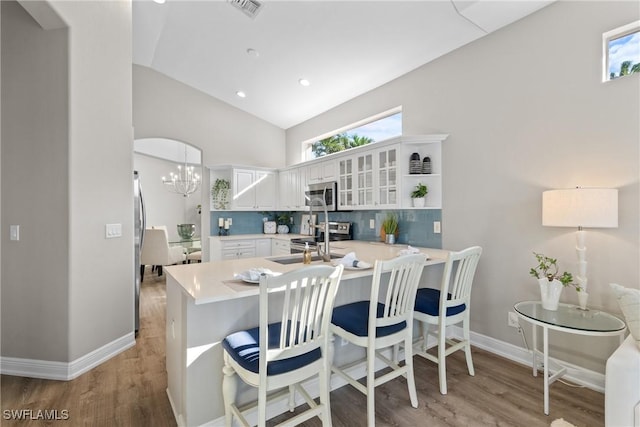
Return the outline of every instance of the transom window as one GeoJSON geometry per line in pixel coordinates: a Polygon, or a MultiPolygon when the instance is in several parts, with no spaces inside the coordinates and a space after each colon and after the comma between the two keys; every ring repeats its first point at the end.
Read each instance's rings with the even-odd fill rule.
{"type": "Polygon", "coordinates": [[[402,113],[400,108],[396,108],[358,122],[310,141],[305,142],[305,156],[304,160],[309,160],[351,148],[381,141],[398,136],[402,135],[402,113]]]}
{"type": "Polygon", "coordinates": [[[636,73],[640,73],[640,20],[603,34],[604,60],[604,72],[603,81],[610,81],[628,75],[636,73]]]}

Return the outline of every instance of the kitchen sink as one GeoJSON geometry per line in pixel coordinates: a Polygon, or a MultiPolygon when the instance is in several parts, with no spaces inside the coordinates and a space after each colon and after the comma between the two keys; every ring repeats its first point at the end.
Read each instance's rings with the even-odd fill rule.
{"type": "MultiPolygon", "coordinates": [[[[271,259],[271,261],[281,264],[287,265],[290,264],[295,264],[297,263],[302,264],[303,260],[301,254],[293,256],[275,259],[271,259]]],[[[320,256],[316,254],[311,256],[311,261],[319,261],[323,259],[320,256]]],[[[342,258],[342,255],[330,254],[331,259],[342,258]]]]}

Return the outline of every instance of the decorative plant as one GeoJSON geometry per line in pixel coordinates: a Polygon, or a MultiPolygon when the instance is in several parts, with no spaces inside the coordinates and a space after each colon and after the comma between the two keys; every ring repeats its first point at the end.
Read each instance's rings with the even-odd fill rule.
{"type": "Polygon", "coordinates": [[[569,286],[574,286],[578,292],[582,291],[578,284],[572,284],[573,278],[571,273],[565,271],[561,274],[559,274],[559,269],[557,263],[557,259],[552,258],[539,253],[533,252],[534,255],[538,264],[530,269],[530,275],[538,279],[545,278],[550,282],[557,280],[561,282],[564,287],[569,286]]]}
{"type": "Polygon", "coordinates": [[[211,194],[213,198],[215,208],[223,210],[227,209],[228,201],[228,197],[230,189],[230,182],[225,179],[217,179],[211,189],[211,194]]]}
{"type": "Polygon", "coordinates": [[[387,234],[395,234],[398,228],[398,219],[396,215],[392,213],[388,213],[382,224],[382,227],[386,235],[387,234]]]}
{"type": "Polygon", "coordinates": [[[281,212],[277,214],[276,218],[278,225],[291,225],[292,223],[292,219],[293,217],[291,212],[281,212]]]}
{"type": "Polygon", "coordinates": [[[423,198],[427,195],[428,191],[428,190],[427,186],[421,183],[418,183],[415,188],[411,193],[411,198],[423,198]]]}

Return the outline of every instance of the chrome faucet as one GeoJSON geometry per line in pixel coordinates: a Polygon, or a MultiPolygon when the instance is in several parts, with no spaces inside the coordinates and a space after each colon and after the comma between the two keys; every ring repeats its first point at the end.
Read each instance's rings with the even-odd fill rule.
{"type": "MultiPolygon", "coordinates": [[[[317,245],[318,254],[324,262],[329,262],[331,259],[330,255],[329,232],[329,222],[327,205],[326,204],[324,194],[322,198],[316,197],[309,199],[309,215],[310,229],[323,228],[324,238],[324,251],[321,247],[321,245],[317,245]],[[324,210],[325,220],[322,226],[313,224],[311,224],[311,220],[313,217],[313,205],[319,202],[321,204],[324,210]]],[[[324,191],[326,192],[326,187],[324,191]]]]}

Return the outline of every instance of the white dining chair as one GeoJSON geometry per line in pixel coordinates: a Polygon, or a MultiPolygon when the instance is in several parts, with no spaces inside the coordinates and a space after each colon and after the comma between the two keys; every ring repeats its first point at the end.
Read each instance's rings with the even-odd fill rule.
{"type": "Polygon", "coordinates": [[[470,317],[470,298],[474,275],[483,249],[477,245],[458,252],[450,252],[445,263],[440,289],[428,288],[422,288],[417,291],[414,314],[414,318],[421,323],[422,331],[422,340],[418,342],[418,348],[414,353],[438,364],[439,378],[439,386],[441,394],[447,394],[446,370],[446,356],[458,350],[464,350],[469,374],[475,376],[471,353],[469,325],[470,317]],[[463,339],[457,342],[446,338],[446,327],[462,322],[463,334],[463,339]],[[434,335],[437,339],[437,356],[427,352],[428,335],[434,335]]]}
{"type": "Polygon", "coordinates": [[[158,266],[158,276],[162,275],[162,266],[172,265],[184,262],[186,258],[183,246],[170,246],[168,242],[167,229],[161,226],[155,226],[157,227],[145,229],[140,258],[141,278],[144,277],[144,269],[146,265],[158,266]]]}
{"type": "Polygon", "coordinates": [[[392,260],[375,262],[370,299],[335,307],[332,319],[332,333],[356,345],[366,349],[366,385],[362,384],[345,372],[361,360],[341,367],[333,366],[332,371],[343,378],[359,391],[367,396],[367,420],[369,426],[375,426],[375,387],[400,376],[406,376],[411,405],[417,409],[418,403],[414,380],[412,346],[413,338],[413,314],[416,292],[425,262],[425,254],[412,254],[398,257],[392,260]],[[375,378],[375,363],[377,357],[393,370],[375,378]],[[397,346],[403,343],[405,350],[405,364],[401,367],[397,362],[397,346]],[[382,354],[381,350],[390,347],[394,354],[389,358],[382,354]]]}
{"type": "Polygon", "coordinates": [[[222,389],[225,411],[225,426],[230,427],[234,416],[244,425],[250,425],[246,418],[248,410],[258,408],[257,425],[264,426],[267,418],[267,402],[279,398],[289,398],[289,407],[293,410],[297,390],[308,405],[308,409],[288,419],[279,425],[296,425],[316,416],[320,418],[324,426],[331,426],[331,417],[329,395],[330,388],[329,383],[332,352],[329,327],[335,297],[343,270],[342,266],[315,265],[301,268],[278,276],[262,275],[260,279],[259,316],[259,327],[234,333],[226,337],[222,342],[224,360],[222,389]],[[238,383],[238,377],[247,384],[259,389],[257,402],[239,407],[235,402],[238,383]],[[316,403],[300,383],[317,375],[320,391],[320,404],[316,403]],[[269,322],[269,313],[272,306],[277,307],[278,317],[278,322],[269,322]],[[279,393],[269,394],[274,390],[283,388],[279,393]],[[283,304],[282,313],[279,308],[283,304]]]}
{"type": "Polygon", "coordinates": [[[202,251],[198,250],[200,251],[197,251],[191,252],[186,255],[187,263],[196,262],[201,262],[202,260],[202,251]]]}

